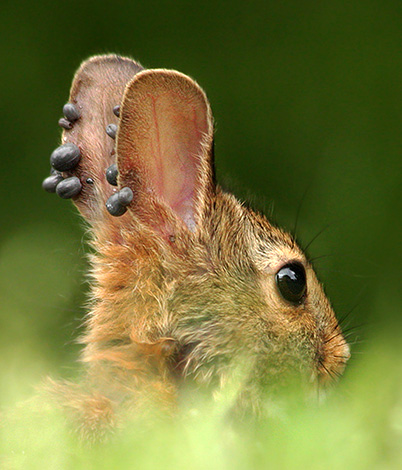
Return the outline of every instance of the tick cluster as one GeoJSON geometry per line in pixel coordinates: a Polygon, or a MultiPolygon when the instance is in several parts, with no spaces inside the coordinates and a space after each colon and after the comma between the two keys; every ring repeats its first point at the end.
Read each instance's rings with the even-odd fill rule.
{"type": "MultiPolygon", "coordinates": [[[[43,181],[42,186],[46,191],[57,194],[64,199],[74,198],[80,194],[83,182],[76,176],[63,177],[63,172],[71,172],[79,165],[81,158],[81,152],[78,146],[72,143],[65,143],[57,148],[53,151],[50,158],[51,170],[50,175],[43,181]]],[[[106,202],[106,207],[109,213],[114,216],[122,216],[126,211],[133,198],[133,192],[128,186],[120,190],[113,193],[106,202]]],[[[73,128],[74,123],[81,118],[81,114],[75,105],[71,103],[66,103],[63,108],[64,117],[59,120],[59,125],[64,129],[69,130],[73,128]]],[[[116,164],[112,164],[106,171],[106,180],[113,186],[117,186],[118,169],[116,164]]],[[[117,125],[113,124],[109,124],[106,128],[107,135],[113,139],[116,139],[117,125]]],[[[112,111],[118,118],[120,114],[120,106],[115,106],[112,111]]],[[[86,178],[85,183],[93,185],[95,181],[91,178],[86,178]]]]}

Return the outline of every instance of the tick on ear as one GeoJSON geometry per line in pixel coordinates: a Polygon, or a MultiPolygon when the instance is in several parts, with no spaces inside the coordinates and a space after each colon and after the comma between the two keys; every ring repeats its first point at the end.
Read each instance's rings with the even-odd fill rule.
{"type": "Polygon", "coordinates": [[[116,137],[117,127],[118,126],[114,124],[110,124],[106,127],[106,131],[107,135],[113,139],[117,138],[116,137]]]}
{"type": "Polygon", "coordinates": [[[74,144],[71,143],[67,143],[62,145],[55,149],[51,155],[50,160],[52,167],[59,171],[67,171],[72,169],[76,167],[80,161],[81,157],[80,149],[74,144]]]}
{"type": "Polygon", "coordinates": [[[59,126],[67,130],[71,129],[73,128],[73,124],[68,120],[64,118],[60,118],[58,122],[59,126]]]}
{"type": "Polygon", "coordinates": [[[64,199],[68,199],[77,196],[80,192],[82,188],[81,182],[78,177],[74,176],[65,179],[59,183],[56,187],[56,192],[60,197],[64,199]]]}
{"type": "Polygon", "coordinates": [[[50,175],[49,177],[45,178],[42,184],[43,190],[44,188],[47,192],[54,193],[56,192],[56,188],[58,184],[62,181],[63,181],[63,177],[59,172],[58,174],[50,175]]]}
{"type": "Polygon", "coordinates": [[[112,164],[111,166],[107,168],[106,173],[106,178],[109,184],[114,185],[112,186],[117,186],[117,179],[118,173],[117,164],[112,164]]]}
{"type": "Polygon", "coordinates": [[[121,191],[117,192],[110,196],[106,203],[106,207],[109,213],[114,216],[120,216],[124,214],[127,210],[126,206],[130,204],[133,198],[133,193],[131,189],[125,186],[121,191]]]}
{"type": "Polygon", "coordinates": [[[63,109],[63,113],[65,117],[68,121],[73,122],[79,119],[81,115],[79,111],[75,105],[71,103],[68,103],[64,105],[63,109]]]}

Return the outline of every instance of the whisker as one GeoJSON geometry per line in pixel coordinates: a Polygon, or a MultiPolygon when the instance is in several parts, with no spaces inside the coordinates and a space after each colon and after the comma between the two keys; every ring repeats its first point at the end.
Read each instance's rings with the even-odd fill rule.
{"type": "Polygon", "coordinates": [[[320,364],[332,379],[339,378],[340,378],[341,374],[335,371],[330,371],[320,360],[320,364]]]}
{"type": "Polygon", "coordinates": [[[332,225],[330,224],[328,224],[324,226],[313,238],[304,248],[305,251],[307,251],[307,250],[316,239],[332,225]]]}
{"type": "Polygon", "coordinates": [[[344,335],[348,334],[359,328],[361,328],[368,325],[368,323],[366,322],[364,323],[363,323],[349,327],[345,329],[342,331],[344,335]]]}
{"type": "Polygon", "coordinates": [[[346,333],[355,329],[368,326],[370,324],[367,321],[356,325],[355,325],[345,328],[342,330],[345,334],[346,333]]]}
{"type": "Polygon", "coordinates": [[[350,319],[348,323],[342,326],[341,330],[345,336],[350,336],[350,332],[357,328],[354,328],[352,325],[351,327],[352,319],[350,319]]]}
{"type": "Polygon", "coordinates": [[[334,254],[325,254],[323,255],[317,256],[313,258],[309,258],[309,261],[312,263],[320,259],[328,258],[329,257],[334,256],[334,254]]]}
{"type": "Polygon", "coordinates": [[[293,238],[296,238],[299,219],[300,214],[302,206],[304,202],[306,196],[308,192],[311,187],[310,183],[305,189],[303,193],[302,197],[298,205],[297,211],[296,214],[296,218],[294,226],[292,232],[293,238]]]}
{"type": "Polygon", "coordinates": [[[334,273],[341,274],[351,277],[362,279],[378,279],[378,275],[372,275],[354,274],[343,270],[331,269],[326,269],[326,271],[334,273]]]}
{"type": "Polygon", "coordinates": [[[333,340],[334,339],[340,336],[343,336],[341,331],[339,332],[328,339],[324,341],[324,344],[326,344],[333,340]]]}
{"type": "Polygon", "coordinates": [[[360,324],[351,327],[343,331],[340,331],[338,332],[334,335],[324,341],[324,344],[326,344],[335,339],[336,338],[341,336],[345,338],[345,339],[353,333],[353,331],[357,329],[363,327],[361,326],[366,326],[366,324],[360,324]]]}
{"type": "MultiPolygon", "coordinates": [[[[366,343],[366,341],[361,339],[357,339],[357,340],[348,343],[350,347],[355,346],[353,345],[359,344],[366,343]]],[[[355,355],[355,352],[354,353],[355,355]]]]}
{"type": "Polygon", "coordinates": [[[339,321],[339,326],[343,326],[346,320],[357,307],[359,304],[361,300],[361,298],[363,294],[367,289],[367,286],[364,286],[360,291],[357,296],[355,302],[355,303],[352,307],[339,321]]]}

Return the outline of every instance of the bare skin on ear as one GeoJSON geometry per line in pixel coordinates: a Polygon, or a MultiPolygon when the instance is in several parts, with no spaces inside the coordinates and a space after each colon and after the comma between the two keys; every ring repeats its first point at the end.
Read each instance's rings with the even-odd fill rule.
{"type": "Polygon", "coordinates": [[[146,413],[152,401],[173,413],[182,386],[191,381],[202,387],[221,389],[241,364],[246,375],[235,404],[237,410],[264,414],[264,397],[275,392],[276,386],[291,375],[319,386],[340,375],[349,357],[349,350],[331,306],[306,256],[291,235],[274,226],[261,214],[255,212],[221,189],[214,181],[213,142],[213,119],[206,95],[195,81],[179,72],[161,69],[144,70],[132,60],[114,56],[98,56],[84,63],[76,74],[63,121],[63,148],[57,151],[52,161],[59,169],[43,182],[46,190],[73,194],[74,203],[91,225],[92,243],[96,253],[91,257],[91,306],[86,322],[86,331],[82,338],[85,372],[82,384],[60,384],[50,388],[60,405],[73,411],[81,436],[100,436],[130,413],[146,413]]]}

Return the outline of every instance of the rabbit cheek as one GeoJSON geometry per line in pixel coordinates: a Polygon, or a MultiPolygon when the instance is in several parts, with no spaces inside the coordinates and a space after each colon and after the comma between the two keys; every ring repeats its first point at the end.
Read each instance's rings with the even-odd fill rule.
{"type": "Polygon", "coordinates": [[[298,305],[293,305],[282,298],[276,284],[274,274],[269,274],[264,276],[261,282],[261,286],[266,304],[269,317],[275,319],[280,326],[286,330],[287,332],[290,324],[293,324],[301,319],[301,314],[305,312],[305,310],[302,304],[298,305]]]}
{"type": "Polygon", "coordinates": [[[300,376],[306,378],[316,374],[316,363],[318,338],[317,337],[317,326],[316,321],[308,307],[303,303],[299,305],[292,305],[281,298],[276,286],[273,275],[267,275],[261,284],[265,300],[267,306],[266,311],[267,330],[265,335],[269,348],[270,361],[281,365],[281,375],[284,377],[290,374],[300,376]]]}
{"type": "Polygon", "coordinates": [[[325,294],[312,269],[307,269],[309,292],[306,304],[310,316],[315,323],[313,329],[315,336],[314,343],[314,347],[316,351],[315,364],[316,375],[319,383],[328,383],[339,378],[345,367],[347,361],[350,355],[349,348],[343,335],[332,308],[325,294]]]}
{"type": "Polygon", "coordinates": [[[343,371],[350,354],[349,349],[339,327],[333,311],[311,266],[305,263],[300,257],[297,262],[297,253],[288,250],[278,249],[271,256],[269,265],[264,267],[264,276],[262,280],[262,287],[270,316],[273,320],[278,337],[283,343],[283,351],[287,350],[287,357],[298,358],[300,367],[307,371],[313,371],[313,376],[317,378],[320,383],[328,383],[339,377],[343,371]],[[305,295],[301,298],[300,303],[293,303],[286,300],[286,291],[281,294],[279,284],[273,279],[287,267],[293,269],[297,263],[305,267],[305,282],[306,286],[305,295]]]}

